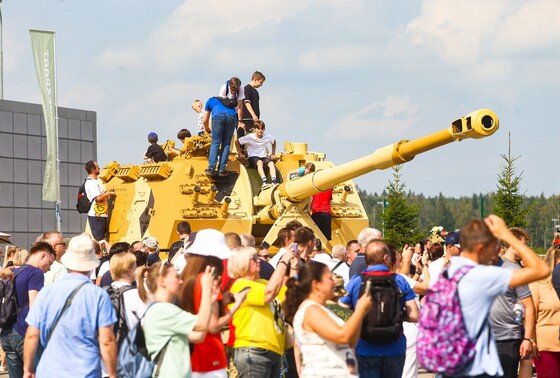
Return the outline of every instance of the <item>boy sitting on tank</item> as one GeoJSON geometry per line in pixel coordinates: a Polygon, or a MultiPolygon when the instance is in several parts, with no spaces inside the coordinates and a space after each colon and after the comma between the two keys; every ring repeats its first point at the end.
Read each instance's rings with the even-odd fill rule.
{"type": "Polygon", "coordinates": [[[249,166],[251,168],[256,168],[263,182],[263,188],[277,184],[276,175],[276,171],[274,163],[276,159],[275,155],[276,145],[275,139],[270,135],[265,133],[265,123],[259,120],[254,122],[253,128],[254,132],[236,140],[236,145],[239,159],[241,160],[248,156],[249,166]],[[271,179],[271,183],[268,182],[264,169],[264,165],[268,166],[271,179]],[[246,146],[247,156],[245,156],[242,146],[246,146]],[[267,155],[269,148],[271,151],[270,157],[267,155]]]}
{"type": "Polygon", "coordinates": [[[315,172],[316,167],[313,163],[309,162],[307,164],[289,172],[288,173],[288,179],[291,180],[301,177],[310,173],[315,172]]]}
{"type": "Polygon", "coordinates": [[[154,132],[150,132],[148,136],[148,140],[151,145],[148,148],[144,156],[144,161],[148,163],[153,162],[155,163],[167,160],[167,157],[162,147],[158,143],[157,145],[158,139],[158,135],[154,132]]]}

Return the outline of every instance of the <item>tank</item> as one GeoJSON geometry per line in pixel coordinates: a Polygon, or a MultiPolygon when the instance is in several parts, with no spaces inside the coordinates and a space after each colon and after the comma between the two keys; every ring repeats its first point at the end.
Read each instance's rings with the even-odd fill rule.
{"type": "Polygon", "coordinates": [[[117,194],[111,199],[108,229],[108,242],[126,241],[131,242],[149,236],[157,238],[163,251],[179,238],[175,228],[180,221],[189,221],[193,231],[211,227],[220,231],[252,234],[258,241],[274,245],[279,230],[292,220],[297,220],[312,229],[329,252],[333,245],[354,239],[361,229],[368,226],[367,216],[352,179],[379,170],[410,162],[415,156],[449,143],[466,139],[479,139],[492,135],[499,128],[499,118],[490,109],[480,109],[454,121],[447,128],[410,140],[401,140],[378,149],[370,154],[337,166],[328,160],[324,153],[309,151],[307,143],[285,142],[275,164],[279,185],[261,189],[261,180],[255,169],[248,168],[236,159],[236,150],[232,148],[227,164],[230,175],[224,178],[205,175],[211,138],[208,134],[185,139],[178,150],[170,140],[163,146],[170,161],[135,165],[110,162],[104,167],[99,177],[107,189],[117,194]],[[310,203],[312,195],[333,188],[332,213],[332,240],[328,241],[310,217],[310,203]],[[309,162],[315,163],[316,172],[289,181],[286,174],[309,162]]]}

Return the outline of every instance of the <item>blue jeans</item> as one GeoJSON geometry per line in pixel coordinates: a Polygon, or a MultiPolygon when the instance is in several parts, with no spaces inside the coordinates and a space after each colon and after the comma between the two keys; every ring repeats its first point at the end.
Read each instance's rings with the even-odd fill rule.
{"type": "Polygon", "coordinates": [[[8,329],[3,329],[0,334],[0,338],[4,352],[6,353],[6,357],[9,376],[11,378],[19,378],[23,377],[23,347],[24,339],[13,327],[8,329]]]}
{"type": "Polygon", "coordinates": [[[208,169],[215,170],[217,162],[218,154],[220,157],[219,173],[225,171],[229,155],[231,140],[237,124],[237,119],[236,115],[218,114],[212,117],[212,141],[209,154],[209,165],[208,169]]]}
{"type": "Polygon", "coordinates": [[[234,348],[234,363],[238,371],[238,378],[280,378],[282,356],[269,350],[253,347],[234,348]]]}
{"type": "MultiPolygon", "coordinates": [[[[23,351],[24,337],[19,334],[14,328],[1,330],[0,337],[2,348],[6,354],[9,377],[16,377],[18,378],[23,376],[23,351]]],[[[39,342],[35,355],[34,362],[35,369],[36,369],[44,349],[39,342]]]]}
{"type": "Polygon", "coordinates": [[[401,378],[405,361],[405,354],[390,356],[357,356],[359,375],[360,377],[377,378],[401,378]]]}

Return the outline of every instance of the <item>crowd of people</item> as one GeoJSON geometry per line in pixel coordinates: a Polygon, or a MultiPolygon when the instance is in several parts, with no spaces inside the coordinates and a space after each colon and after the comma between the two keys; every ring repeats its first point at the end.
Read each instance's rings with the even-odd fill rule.
{"type": "Polygon", "coordinates": [[[157,240],[152,236],[132,243],[120,242],[110,245],[84,233],[67,241],[58,231],[41,233],[28,252],[11,246],[1,273],[4,283],[12,280],[17,300],[17,314],[12,324],[3,321],[0,337],[10,377],[54,376],[117,377],[120,361],[118,353],[132,328],[142,328],[146,355],[156,363],[158,377],[416,377],[419,365],[435,361],[434,352],[452,362],[456,356],[444,348],[454,338],[438,338],[429,325],[434,322],[443,331],[454,324],[445,324],[432,313],[435,296],[445,292],[446,282],[456,282],[455,296],[462,311],[455,323],[464,325],[463,333],[472,341],[471,358],[461,371],[440,370],[442,376],[529,377],[534,363],[538,377],[557,377],[560,373],[560,305],[551,274],[560,261],[560,248],[552,246],[542,260],[527,246],[530,236],[520,228],[508,229],[500,218],[492,215],[483,220],[472,220],[459,231],[444,233],[399,250],[384,241],[379,230],[365,228],[347,245],[334,245],[330,254],[325,252],[311,229],[294,220],[278,232],[279,251],[270,259],[270,245],[255,245],[255,237],[206,229],[193,232],[187,222],[180,222],[176,229],[179,240],[171,248],[166,260],[162,258],[157,240]],[[390,303],[391,284],[376,292],[382,280],[394,284],[398,311],[389,326],[375,326],[373,313],[380,312],[379,303],[390,303]]]}
{"type": "MultiPolygon", "coordinates": [[[[327,252],[313,230],[294,219],[279,230],[275,245],[258,244],[252,235],[211,229],[193,230],[186,220],[176,224],[177,241],[163,251],[154,235],[135,241],[119,241],[110,246],[105,239],[111,194],[98,183],[99,165],[91,160],[84,165],[88,175],[80,191],[89,203],[87,214],[91,232],[66,239],[59,231],[41,233],[28,250],[9,246],[1,272],[0,340],[10,377],[128,377],[142,367],[153,376],[206,378],[245,377],[417,377],[420,365],[442,377],[531,377],[534,365],[538,377],[560,377],[560,244],[550,248],[542,260],[529,247],[530,236],[524,229],[508,227],[495,215],[471,221],[451,233],[435,226],[426,239],[397,249],[376,228],[365,228],[345,244],[335,244],[327,252]]],[[[244,88],[238,78],[232,76],[205,104],[196,99],[191,106],[199,114],[197,134],[212,133],[207,176],[228,177],[227,162],[234,131],[238,159],[258,171],[264,189],[279,183],[274,165],[276,144],[260,117],[258,88],[265,82],[265,76],[257,70],[244,88]]],[[[310,215],[325,238],[331,241],[331,189],[313,196],[310,215]]],[[[158,162],[168,159],[154,132],[149,134],[145,161],[158,162]]],[[[286,175],[289,180],[313,173],[316,167],[310,162],[286,175]]],[[[182,141],[192,135],[184,128],[177,135],[182,141]]]]}

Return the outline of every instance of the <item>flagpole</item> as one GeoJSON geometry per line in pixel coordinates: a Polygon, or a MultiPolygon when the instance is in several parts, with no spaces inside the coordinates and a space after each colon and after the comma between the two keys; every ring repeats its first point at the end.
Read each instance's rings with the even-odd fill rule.
{"type": "Polygon", "coordinates": [[[57,200],[55,206],[56,228],[58,232],[62,232],[61,222],[62,224],[61,207],[61,201],[60,178],[60,165],[59,150],[58,125],[59,121],[58,110],[58,90],[57,83],[58,79],[57,75],[56,42],[56,33],[53,33],[53,41],[54,73],[54,86],[55,92],[54,96],[55,104],[55,124],[56,146],[57,144],[56,153],[56,194],[57,200]]]}

